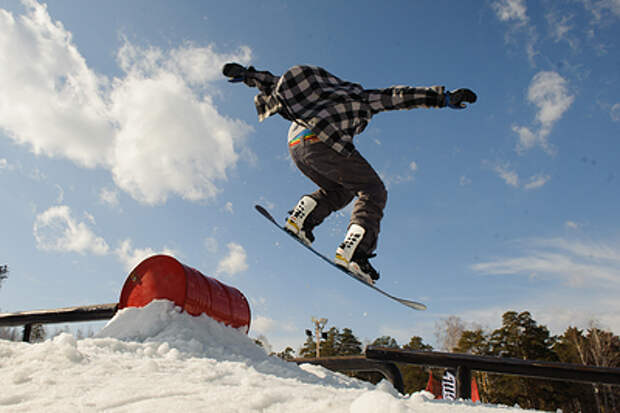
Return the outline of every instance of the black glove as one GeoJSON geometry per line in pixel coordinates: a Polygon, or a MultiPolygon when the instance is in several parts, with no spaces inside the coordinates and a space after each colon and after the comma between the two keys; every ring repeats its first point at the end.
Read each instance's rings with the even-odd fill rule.
{"type": "Polygon", "coordinates": [[[229,78],[228,81],[233,83],[240,82],[244,81],[247,70],[245,67],[237,63],[228,63],[224,65],[224,66],[222,71],[224,75],[229,78]]]}
{"type": "Polygon", "coordinates": [[[463,88],[448,92],[445,93],[445,105],[453,109],[463,109],[467,107],[464,102],[473,103],[477,101],[477,95],[469,89],[463,88]]]}

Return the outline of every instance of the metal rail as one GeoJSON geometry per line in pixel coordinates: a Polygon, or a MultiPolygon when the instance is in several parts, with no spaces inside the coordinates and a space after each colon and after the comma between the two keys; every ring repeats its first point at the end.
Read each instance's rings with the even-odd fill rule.
{"type": "Polygon", "coordinates": [[[13,313],[8,313],[0,314],[0,327],[4,326],[7,327],[24,325],[23,337],[23,341],[28,342],[30,339],[32,325],[39,324],[92,321],[105,320],[112,318],[116,312],[118,304],[113,303],[108,304],[85,306],[69,307],[50,310],[38,310],[13,313]]]}
{"type": "Polygon", "coordinates": [[[349,372],[378,372],[391,382],[395,389],[404,395],[404,384],[400,370],[394,363],[367,359],[364,355],[358,356],[344,356],[330,357],[308,358],[296,358],[287,360],[299,364],[309,363],[322,366],[332,371],[349,372]]]}
{"type": "Polygon", "coordinates": [[[366,357],[373,360],[387,361],[437,367],[453,368],[457,369],[457,397],[462,398],[471,398],[471,370],[522,376],[526,377],[575,382],[600,383],[614,385],[620,385],[620,368],[613,368],[583,365],[542,361],[535,361],[510,358],[504,358],[424,351],[410,351],[371,346],[366,349],[366,357]]]}

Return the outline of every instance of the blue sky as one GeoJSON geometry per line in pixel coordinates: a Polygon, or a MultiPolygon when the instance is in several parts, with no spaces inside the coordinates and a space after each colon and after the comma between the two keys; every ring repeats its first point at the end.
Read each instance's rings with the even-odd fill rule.
{"type": "MultiPolygon", "coordinates": [[[[364,341],[388,334],[403,344],[415,334],[434,344],[435,323],[451,315],[494,329],[505,310],[528,311],[558,334],[571,324],[584,328],[592,321],[620,333],[620,229],[618,217],[620,174],[617,158],[620,148],[620,4],[619,0],[521,1],[355,2],[266,2],[56,1],[0,1],[0,183],[2,228],[0,264],[8,264],[12,273],[0,291],[1,312],[115,302],[130,268],[151,254],[164,252],[242,291],[250,300],[253,316],[252,336],[265,335],[275,349],[301,346],[312,316],[329,318],[328,326],[349,327],[364,341]],[[429,311],[415,313],[342,276],[277,232],[252,209],[255,203],[266,205],[279,220],[313,185],[292,165],[285,143],[288,124],[278,117],[258,123],[252,99],[257,90],[227,83],[220,74],[222,64],[231,60],[279,73],[296,64],[316,64],[347,80],[372,88],[395,85],[467,87],[477,92],[480,100],[467,110],[423,109],[378,114],[354,142],[386,182],[389,196],[375,264],[382,274],[379,286],[396,295],[426,302],[429,311]]],[[[346,231],[350,206],[318,227],[316,248],[331,255],[346,231]]]]}

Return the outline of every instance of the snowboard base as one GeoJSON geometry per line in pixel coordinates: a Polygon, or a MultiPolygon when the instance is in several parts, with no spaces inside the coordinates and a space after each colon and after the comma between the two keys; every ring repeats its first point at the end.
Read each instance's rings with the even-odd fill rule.
{"type": "Polygon", "coordinates": [[[312,247],[307,245],[297,237],[286,230],[282,225],[278,224],[269,212],[262,205],[255,205],[255,209],[277,227],[304,247],[313,253],[327,263],[352,278],[369,287],[392,300],[393,300],[415,310],[425,310],[428,308],[424,304],[414,301],[393,296],[372,284],[370,284],[344,267],[337,265],[323,254],[312,247]]]}

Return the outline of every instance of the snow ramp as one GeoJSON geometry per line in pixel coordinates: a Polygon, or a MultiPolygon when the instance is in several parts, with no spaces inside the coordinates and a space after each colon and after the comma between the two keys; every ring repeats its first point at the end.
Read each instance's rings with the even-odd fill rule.
{"type": "Polygon", "coordinates": [[[0,340],[0,374],[4,387],[0,395],[0,412],[179,412],[192,411],[211,412],[379,412],[431,412],[435,413],[521,411],[515,408],[477,404],[467,401],[434,401],[429,393],[421,392],[402,397],[386,380],[376,386],[312,365],[298,366],[267,354],[242,331],[227,326],[205,315],[190,316],[169,300],[156,300],[142,308],[126,308],[117,313],[96,337],[78,340],[66,333],[41,343],[32,344],[0,340]]]}

